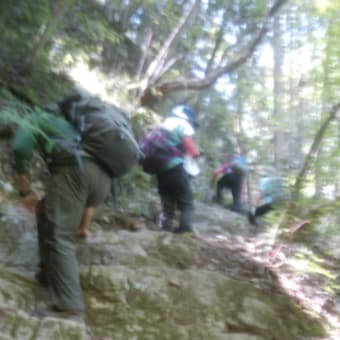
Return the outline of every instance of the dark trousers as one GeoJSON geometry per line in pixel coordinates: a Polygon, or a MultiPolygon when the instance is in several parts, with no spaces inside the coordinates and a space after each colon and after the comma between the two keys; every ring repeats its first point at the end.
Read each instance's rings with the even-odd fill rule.
{"type": "Polygon", "coordinates": [[[183,232],[188,231],[192,231],[193,203],[193,199],[190,184],[190,180],[188,175],[185,171],[182,164],[181,164],[157,175],[158,185],[158,191],[160,195],[163,212],[162,227],[164,230],[173,231],[173,219],[175,214],[176,208],[180,211],[180,218],[178,231],[183,232]]]}
{"type": "Polygon", "coordinates": [[[257,207],[256,207],[254,215],[256,217],[262,216],[268,212],[273,209],[273,208],[272,204],[268,203],[266,204],[261,205],[257,207]]]}
{"type": "Polygon", "coordinates": [[[38,220],[38,234],[41,276],[46,282],[54,306],[61,310],[73,310],[82,311],[84,307],[80,283],[78,264],[76,256],[76,230],[80,222],[85,207],[93,207],[104,201],[110,191],[111,178],[92,160],[84,160],[82,173],[77,164],[57,168],[53,171],[44,201],[43,208],[38,220]]]}
{"type": "Polygon", "coordinates": [[[243,176],[239,174],[233,173],[227,173],[218,180],[217,184],[216,195],[216,199],[218,203],[222,204],[223,202],[223,191],[224,189],[228,189],[231,191],[233,200],[232,208],[230,208],[234,211],[241,212],[242,208],[241,199],[241,195],[243,176]]]}

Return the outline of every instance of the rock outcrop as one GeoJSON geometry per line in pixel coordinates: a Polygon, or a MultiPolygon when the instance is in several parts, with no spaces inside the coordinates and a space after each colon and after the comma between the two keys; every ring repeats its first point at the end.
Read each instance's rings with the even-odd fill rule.
{"type": "Polygon", "coordinates": [[[88,239],[79,242],[78,255],[81,271],[81,278],[86,304],[85,325],[67,320],[48,318],[40,320],[32,316],[32,311],[39,301],[48,299],[42,288],[38,286],[32,275],[38,265],[36,234],[34,220],[27,211],[15,204],[3,203],[1,207],[0,232],[0,317],[1,339],[112,339],[116,340],[137,339],[179,339],[183,340],[210,339],[244,340],[267,339],[287,340],[320,336],[324,334],[323,326],[299,307],[280,287],[274,275],[261,264],[248,257],[237,246],[240,232],[245,238],[253,233],[242,216],[232,216],[218,208],[200,207],[196,213],[197,236],[189,237],[155,231],[146,228],[136,231],[100,229],[100,225],[93,225],[88,239]]]}

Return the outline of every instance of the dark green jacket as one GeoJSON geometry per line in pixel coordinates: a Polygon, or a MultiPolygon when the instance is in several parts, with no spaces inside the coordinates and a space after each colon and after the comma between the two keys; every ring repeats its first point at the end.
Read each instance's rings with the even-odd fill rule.
{"type": "Polygon", "coordinates": [[[73,143],[79,134],[77,132],[63,117],[56,115],[43,112],[41,113],[31,113],[29,117],[25,117],[25,124],[18,127],[16,131],[12,142],[15,158],[15,169],[19,172],[27,172],[35,149],[39,151],[43,158],[48,162],[53,161],[53,158],[56,158],[56,149],[58,148],[58,144],[64,142],[73,143]]]}

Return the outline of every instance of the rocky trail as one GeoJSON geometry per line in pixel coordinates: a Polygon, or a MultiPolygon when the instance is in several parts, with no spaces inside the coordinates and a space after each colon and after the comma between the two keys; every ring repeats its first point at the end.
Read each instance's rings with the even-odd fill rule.
{"type": "MultiPolygon", "coordinates": [[[[267,227],[253,228],[244,217],[217,206],[197,202],[195,213],[195,237],[189,237],[160,232],[152,221],[124,210],[124,214],[113,210],[111,204],[104,205],[97,210],[87,239],[78,241],[78,255],[81,271],[81,279],[86,305],[85,325],[53,318],[39,319],[32,317],[32,310],[37,303],[48,300],[46,293],[32,277],[38,263],[35,221],[31,212],[23,207],[13,194],[3,161],[0,180],[0,339],[89,339],[94,340],[115,339],[184,339],[224,339],[228,340],[283,339],[336,340],[340,338],[340,299],[339,295],[340,265],[336,256],[326,256],[301,243],[273,243],[273,232],[267,227]]],[[[35,183],[36,189],[41,188],[40,183],[35,183]]]]}

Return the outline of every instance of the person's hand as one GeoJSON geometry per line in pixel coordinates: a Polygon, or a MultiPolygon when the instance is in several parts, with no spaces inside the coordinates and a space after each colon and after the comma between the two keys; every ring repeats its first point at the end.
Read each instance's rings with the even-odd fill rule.
{"type": "Polygon", "coordinates": [[[89,226],[91,222],[92,217],[94,213],[94,208],[92,207],[88,207],[84,209],[82,217],[79,225],[76,231],[76,236],[79,238],[85,238],[88,236],[89,230],[89,226]]]}
{"type": "Polygon", "coordinates": [[[29,174],[25,173],[19,173],[14,176],[14,186],[15,188],[22,197],[26,196],[31,193],[31,179],[29,174]]]}
{"type": "Polygon", "coordinates": [[[36,212],[36,205],[37,207],[38,200],[37,196],[33,194],[29,194],[22,197],[19,199],[19,203],[33,214],[37,213],[36,212]]]}

